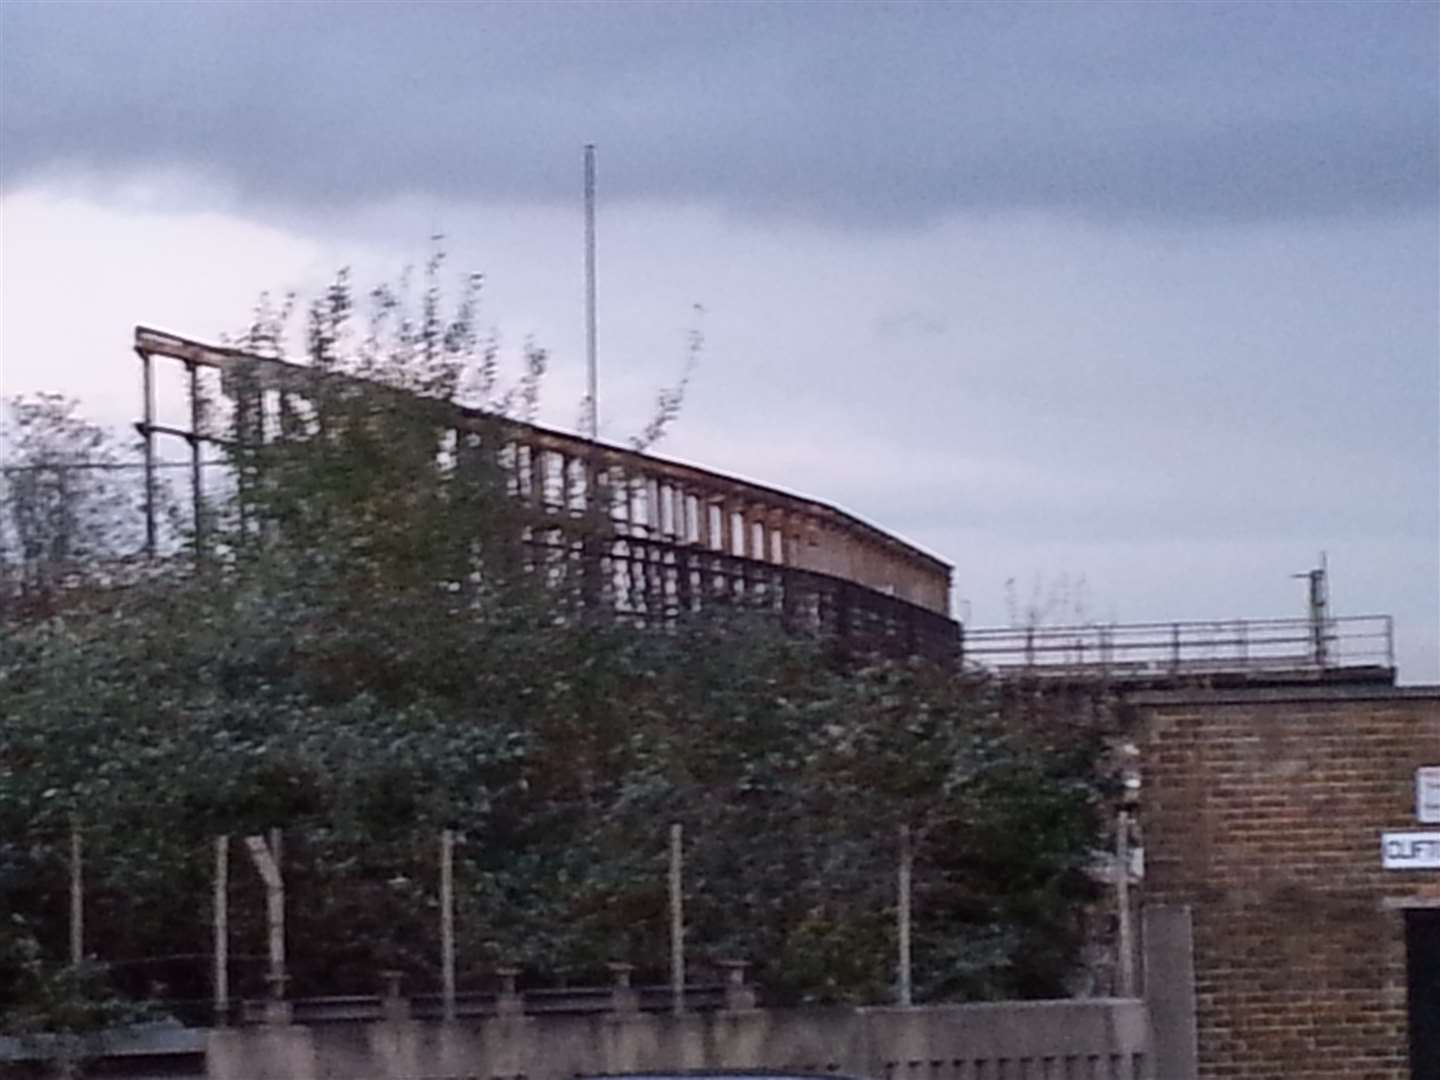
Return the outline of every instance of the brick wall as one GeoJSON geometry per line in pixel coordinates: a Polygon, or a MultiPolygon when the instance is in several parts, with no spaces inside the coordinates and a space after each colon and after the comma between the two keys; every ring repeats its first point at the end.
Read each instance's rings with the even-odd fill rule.
{"type": "Polygon", "coordinates": [[[1440,872],[1382,871],[1379,832],[1415,828],[1414,770],[1440,763],[1440,688],[1336,687],[1147,694],[1134,699],[1141,725],[1147,902],[1189,904],[1193,914],[1199,1076],[1256,1080],[1409,1080],[1403,907],[1440,904],[1440,872]]]}

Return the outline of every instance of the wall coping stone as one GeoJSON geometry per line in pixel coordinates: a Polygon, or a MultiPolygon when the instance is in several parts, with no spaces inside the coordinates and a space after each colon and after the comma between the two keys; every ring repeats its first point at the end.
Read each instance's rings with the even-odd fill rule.
{"type": "Polygon", "coordinates": [[[1385,683],[1369,684],[1323,684],[1285,687],[1247,687],[1223,689],[1195,688],[1145,691],[1127,695],[1127,704],[1139,707],[1159,707],[1183,705],[1242,705],[1285,702],[1329,704],[1376,700],[1432,700],[1440,703],[1440,685],[1395,686],[1385,683]]]}

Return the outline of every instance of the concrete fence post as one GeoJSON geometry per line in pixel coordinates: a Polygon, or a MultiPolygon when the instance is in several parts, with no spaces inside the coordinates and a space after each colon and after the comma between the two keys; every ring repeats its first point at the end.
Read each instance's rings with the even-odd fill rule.
{"type": "Polygon", "coordinates": [[[292,1020],[292,1010],[291,1003],[286,996],[286,989],[290,976],[283,974],[269,974],[264,977],[268,990],[268,995],[263,1004],[262,1023],[274,1025],[289,1025],[292,1020]]]}
{"type": "Polygon", "coordinates": [[[747,1011],[755,1009],[757,1002],[755,991],[746,983],[746,972],[750,962],[742,959],[719,960],[718,965],[725,971],[724,988],[724,1010],[734,1012],[747,1011]]]}
{"type": "Polygon", "coordinates": [[[523,999],[517,989],[517,979],[521,969],[515,966],[500,966],[495,969],[495,973],[501,983],[496,1002],[496,1014],[502,1016],[517,1016],[523,1014],[523,999]]]}
{"type": "Polygon", "coordinates": [[[618,961],[607,964],[614,980],[611,992],[611,1012],[618,1014],[633,1014],[639,1011],[638,993],[631,987],[631,977],[635,965],[627,962],[618,961]]]}
{"type": "Polygon", "coordinates": [[[384,988],[382,1003],[382,1012],[384,1020],[391,1022],[410,1020],[410,1003],[402,994],[403,971],[388,968],[380,973],[384,988]]]}

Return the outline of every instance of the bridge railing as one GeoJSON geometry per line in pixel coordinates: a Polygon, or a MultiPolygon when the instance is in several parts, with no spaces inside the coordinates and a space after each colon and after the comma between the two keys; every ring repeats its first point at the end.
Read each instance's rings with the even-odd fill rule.
{"type": "Polygon", "coordinates": [[[1119,677],[1198,675],[1238,672],[1277,673],[1368,667],[1394,669],[1393,621],[1387,614],[1312,619],[1302,618],[1217,620],[972,629],[964,631],[965,658],[998,671],[1030,670],[1038,674],[1106,673],[1119,677]]]}

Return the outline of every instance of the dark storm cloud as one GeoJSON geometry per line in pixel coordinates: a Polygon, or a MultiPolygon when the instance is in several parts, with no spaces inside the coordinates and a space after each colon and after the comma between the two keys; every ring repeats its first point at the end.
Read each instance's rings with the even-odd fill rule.
{"type": "Polygon", "coordinates": [[[55,171],[101,176],[160,167],[196,170],[235,188],[248,203],[298,207],[365,202],[400,195],[535,201],[572,200],[579,144],[600,142],[606,196],[700,201],[738,210],[853,221],[914,221],[952,210],[1043,209],[1107,218],[1254,219],[1361,214],[1434,205],[1437,187],[1437,7],[1430,3],[946,5],[327,5],[29,4],[0,5],[0,179],[9,188],[55,171]]]}

